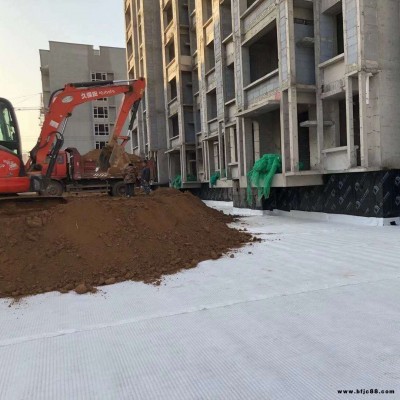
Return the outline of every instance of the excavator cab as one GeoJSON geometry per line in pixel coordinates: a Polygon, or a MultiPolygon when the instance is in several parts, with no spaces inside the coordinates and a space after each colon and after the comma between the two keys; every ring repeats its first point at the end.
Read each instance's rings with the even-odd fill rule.
{"type": "Polygon", "coordinates": [[[13,108],[10,102],[6,99],[0,98],[0,146],[7,149],[15,154],[20,157],[22,156],[21,147],[21,142],[18,127],[13,108]]]}
{"type": "Polygon", "coordinates": [[[29,191],[30,185],[30,178],[27,176],[22,159],[21,142],[17,120],[11,103],[7,99],[0,98],[0,193],[9,193],[9,194],[29,191]]]}

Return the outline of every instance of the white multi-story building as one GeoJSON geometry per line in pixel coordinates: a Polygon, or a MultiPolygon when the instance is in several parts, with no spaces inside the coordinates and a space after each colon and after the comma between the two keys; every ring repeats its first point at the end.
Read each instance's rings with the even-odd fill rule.
{"type": "MultiPolygon", "coordinates": [[[[44,107],[47,107],[51,92],[64,87],[65,83],[127,79],[126,56],[125,48],[103,47],[96,49],[88,45],[49,41],[49,50],[40,50],[41,71],[44,107]]],[[[122,96],[117,96],[106,99],[101,99],[78,106],[73,112],[73,116],[69,119],[65,133],[64,147],[76,147],[82,154],[96,148],[102,148],[107,142],[108,136],[113,130],[122,96]]]]}
{"type": "MultiPolygon", "coordinates": [[[[340,213],[370,216],[400,216],[400,114],[396,108],[400,89],[400,1],[393,0],[159,0],[161,35],[142,29],[143,46],[151,42],[157,62],[153,67],[158,69],[161,61],[164,84],[165,130],[159,131],[161,135],[166,132],[169,180],[181,175],[183,188],[199,188],[203,197],[232,198],[236,206],[340,213]],[[280,154],[283,169],[273,179],[271,197],[262,201],[255,195],[250,205],[247,198],[248,174],[256,161],[265,154],[280,154]],[[221,178],[211,187],[210,179],[216,172],[221,178]]],[[[141,0],[125,0],[125,7],[145,2],[141,0]]],[[[126,20],[128,25],[136,14],[132,11],[126,20]]]]}

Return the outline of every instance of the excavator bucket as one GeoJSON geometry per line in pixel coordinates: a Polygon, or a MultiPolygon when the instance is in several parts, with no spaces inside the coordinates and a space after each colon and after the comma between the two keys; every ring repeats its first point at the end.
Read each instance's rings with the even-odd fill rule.
{"type": "Polygon", "coordinates": [[[118,145],[115,145],[111,154],[110,159],[110,166],[113,167],[119,167],[123,168],[127,164],[129,163],[129,159],[127,154],[122,146],[118,145]]]}
{"type": "Polygon", "coordinates": [[[110,159],[112,155],[113,151],[113,149],[119,146],[114,146],[114,148],[112,146],[106,145],[108,146],[103,147],[98,159],[98,167],[102,172],[106,172],[110,167],[111,166],[110,159]]]}
{"type": "MultiPolygon", "coordinates": [[[[122,138],[114,131],[113,135],[110,140],[108,144],[102,149],[97,165],[100,171],[105,172],[110,168],[116,167],[117,165],[121,167],[124,165],[128,164],[130,160],[125,152],[124,147],[118,143],[118,138],[122,138]]],[[[131,116],[128,128],[129,135],[131,133],[138,110],[140,104],[141,98],[138,98],[132,105],[130,110],[131,116]]],[[[118,118],[124,119],[124,114],[130,112],[127,108],[126,110],[120,112],[118,118]]]]}
{"type": "Polygon", "coordinates": [[[114,168],[119,168],[121,171],[130,161],[129,157],[124,148],[124,147],[118,144],[114,144],[114,146],[105,146],[102,150],[99,156],[98,163],[98,167],[101,172],[106,172],[114,168]]]}

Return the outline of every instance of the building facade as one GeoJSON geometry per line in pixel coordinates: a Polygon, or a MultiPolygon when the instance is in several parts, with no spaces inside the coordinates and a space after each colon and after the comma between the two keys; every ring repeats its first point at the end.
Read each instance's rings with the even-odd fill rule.
{"type": "MultiPolygon", "coordinates": [[[[102,47],[95,49],[89,45],[55,42],[49,41],[49,50],[40,50],[40,57],[44,108],[48,106],[49,99],[52,92],[63,87],[66,83],[75,82],[114,80],[126,79],[127,75],[126,58],[126,53],[124,48],[102,47]]],[[[95,148],[100,149],[108,142],[108,135],[112,133],[119,108],[123,96],[117,96],[106,99],[101,99],[83,104],[76,108],[68,122],[65,133],[64,147],[76,147],[81,153],[85,153],[95,148]]],[[[128,120],[124,126],[127,131],[128,120]]]]}
{"type": "Polygon", "coordinates": [[[168,167],[169,180],[180,174],[183,188],[198,188],[204,198],[232,198],[236,206],[247,207],[293,209],[373,216],[389,216],[400,212],[400,132],[400,115],[395,108],[400,86],[400,6],[398,0],[160,0],[161,51],[164,88],[168,167]],[[282,161],[282,171],[274,176],[270,199],[261,201],[255,194],[250,205],[247,196],[247,175],[257,160],[265,154],[279,154],[282,161]],[[210,181],[216,173],[219,178],[214,185],[210,181]]]}
{"type": "Polygon", "coordinates": [[[139,109],[137,119],[132,134],[133,152],[139,156],[155,160],[157,167],[157,175],[154,179],[160,183],[168,183],[167,148],[167,140],[165,122],[163,72],[163,63],[161,47],[161,28],[160,21],[159,0],[125,0],[124,5],[126,32],[126,55],[128,75],[131,80],[143,76],[146,80],[146,90],[139,109]]]}

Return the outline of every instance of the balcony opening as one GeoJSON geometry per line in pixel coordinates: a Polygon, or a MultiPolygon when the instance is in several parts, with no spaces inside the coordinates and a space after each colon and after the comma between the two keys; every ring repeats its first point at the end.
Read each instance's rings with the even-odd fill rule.
{"type": "Polygon", "coordinates": [[[180,24],[182,25],[189,26],[189,7],[187,2],[179,2],[180,4],[180,24]]]}
{"type": "Polygon", "coordinates": [[[344,31],[343,8],[343,2],[340,0],[331,7],[321,14],[320,22],[321,38],[321,55],[320,62],[324,62],[334,57],[344,53],[344,31]]]}
{"type": "Polygon", "coordinates": [[[261,78],[278,69],[278,54],[277,31],[276,24],[274,21],[272,28],[256,41],[249,46],[250,79],[251,84],[261,78]]]}
{"type": "Polygon", "coordinates": [[[180,152],[174,152],[170,154],[169,155],[169,170],[171,179],[174,179],[177,175],[181,175],[181,161],[180,152]]]}
{"type": "Polygon", "coordinates": [[[310,133],[308,127],[301,127],[300,125],[302,122],[309,121],[309,115],[308,111],[302,111],[301,108],[306,108],[306,106],[298,104],[298,110],[301,110],[298,114],[298,125],[299,123],[298,132],[298,138],[299,160],[299,167],[298,165],[299,170],[310,170],[311,166],[310,139],[310,133]]]}
{"type": "Polygon", "coordinates": [[[347,130],[346,109],[346,101],[347,100],[343,99],[338,101],[338,111],[339,121],[340,133],[339,146],[347,146],[347,130]]]}
{"type": "Polygon", "coordinates": [[[222,38],[224,39],[231,35],[233,30],[232,23],[232,15],[231,0],[226,0],[222,3],[220,11],[221,17],[222,38]]]}
{"type": "Polygon", "coordinates": [[[213,8],[212,6],[213,0],[203,0],[203,9],[204,23],[206,22],[212,17],[213,13],[213,8]]]}
{"type": "Polygon", "coordinates": [[[190,40],[191,50],[192,56],[197,50],[197,38],[196,31],[194,30],[192,30],[190,36],[190,40]]]}
{"type": "Polygon", "coordinates": [[[175,46],[173,38],[166,46],[166,63],[167,65],[172,62],[175,58],[175,46]]]}
{"type": "Polygon", "coordinates": [[[195,94],[199,92],[199,82],[197,70],[194,70],[192,74],[192,90],[193,94],[195,94]]]}
{"type": "Polygon", "coordinates": [[[188,106],[184,107],[184,111],[183,116],[184,120],[185,140],[187,144],[195,144],[195,130],[194,123],[193,108],[191,107],[186,107],[188,106]]]}
{"type": "Polygon", "coordinates": [[[125,13],[125,22],[126,30],[129,30],[131,26],[131,10],[130,5],[129,5],[125,13]]]}
{"type": "Polygon", "coordinates": [[[177,89],[176,78],[173,78],[168,84],[168,95],[169,99],[167,100],[171,101],[177,98],[177,89]]]}
{"type": "Polygon", "coordinates": [[[194,151],[188,151],[187,154],[187,175],[197,179],[197,169],[196,152],[194,151]]]}
{"type": "MultiPolygon", "coordinates": [[[[361,164],[360,141],[360,123],[359,100],[359,95],[357,94],[353,96],[353,120],[354,142],[354,146],[356,147],[356,151],[357,165],[360,166],[361,164]]],[[[339,146],[348,146],[347,133],[347,120],[346,99],[338,100],[338,109],[340,132],[339,140],[340,140],[339,146]]]]}
{"type": "Polygon", "coordinates": [[[192,105],[193,103],[193,99],[192,78],[192,72],[184,71],[182,71],[181,74],[182,85],[183,97],[183,104],[186,105],[192,105]]]}
{"type": "Polygon", "coordinates": [[[172,22],[173,18],[173,11],[172,2],[170,1],[166,6],[164,9],[164,29],[168,27],[168,25],[172,22]]]}
{"type": "Polygon", "coordinates": [[[180,47],[181,55],[186,56],[191,56],[190,39],[189,32],[182,31],[182,32],[180,35],[180,47]]]}
{"type": "Polygon", "coordinates": [[[214,90],[207,94],[207,121],[211,121],[217,118],[217,99],[216,90],[214,90]]]}
{"type": "Polygon", "coordinates": [[[177,114],[169,118],[169,125],[170,139],[179,136],[179,121],[178,116],[177,114]]]}
{"type": "Polygon", "coordinates": [[[215,68],[215,58],[214,41],[213,41],[207,45],[205,51],[205,59],[206,73],[215,68]]]}
{"type": "Polygon", "coordinates": [[[344,33],[343,22],[344,24],[343,17],[343,13],[341,12],[335,16],[336,28],[336,55],[343,54],[344,52],[344,33]]]}
{"type": "Polygon", "coordinates": [[[127,43],[127,49],[128,61],[133,55],[133,46],[132,37],[130,37],[127,43]]]}
{"type": "Polygon", "coordinates": [[[232,100],[235,99],[235,80],[234,63],[233,63],[229,65],[228,65],[225,70],[225,101],[227,102],[232,100]]]}
{"type": "Polygon", "coordinates": [[[248,151],[250,156],[249,165],[253,165],[255,161],[256,161],[265,154],[281,154],[281,137],[280,108],[263,113],[250,119],[251,118],[245,118],[245,136],[252,140],[247,140],[245,146],[248,147],[248,151]]]}

